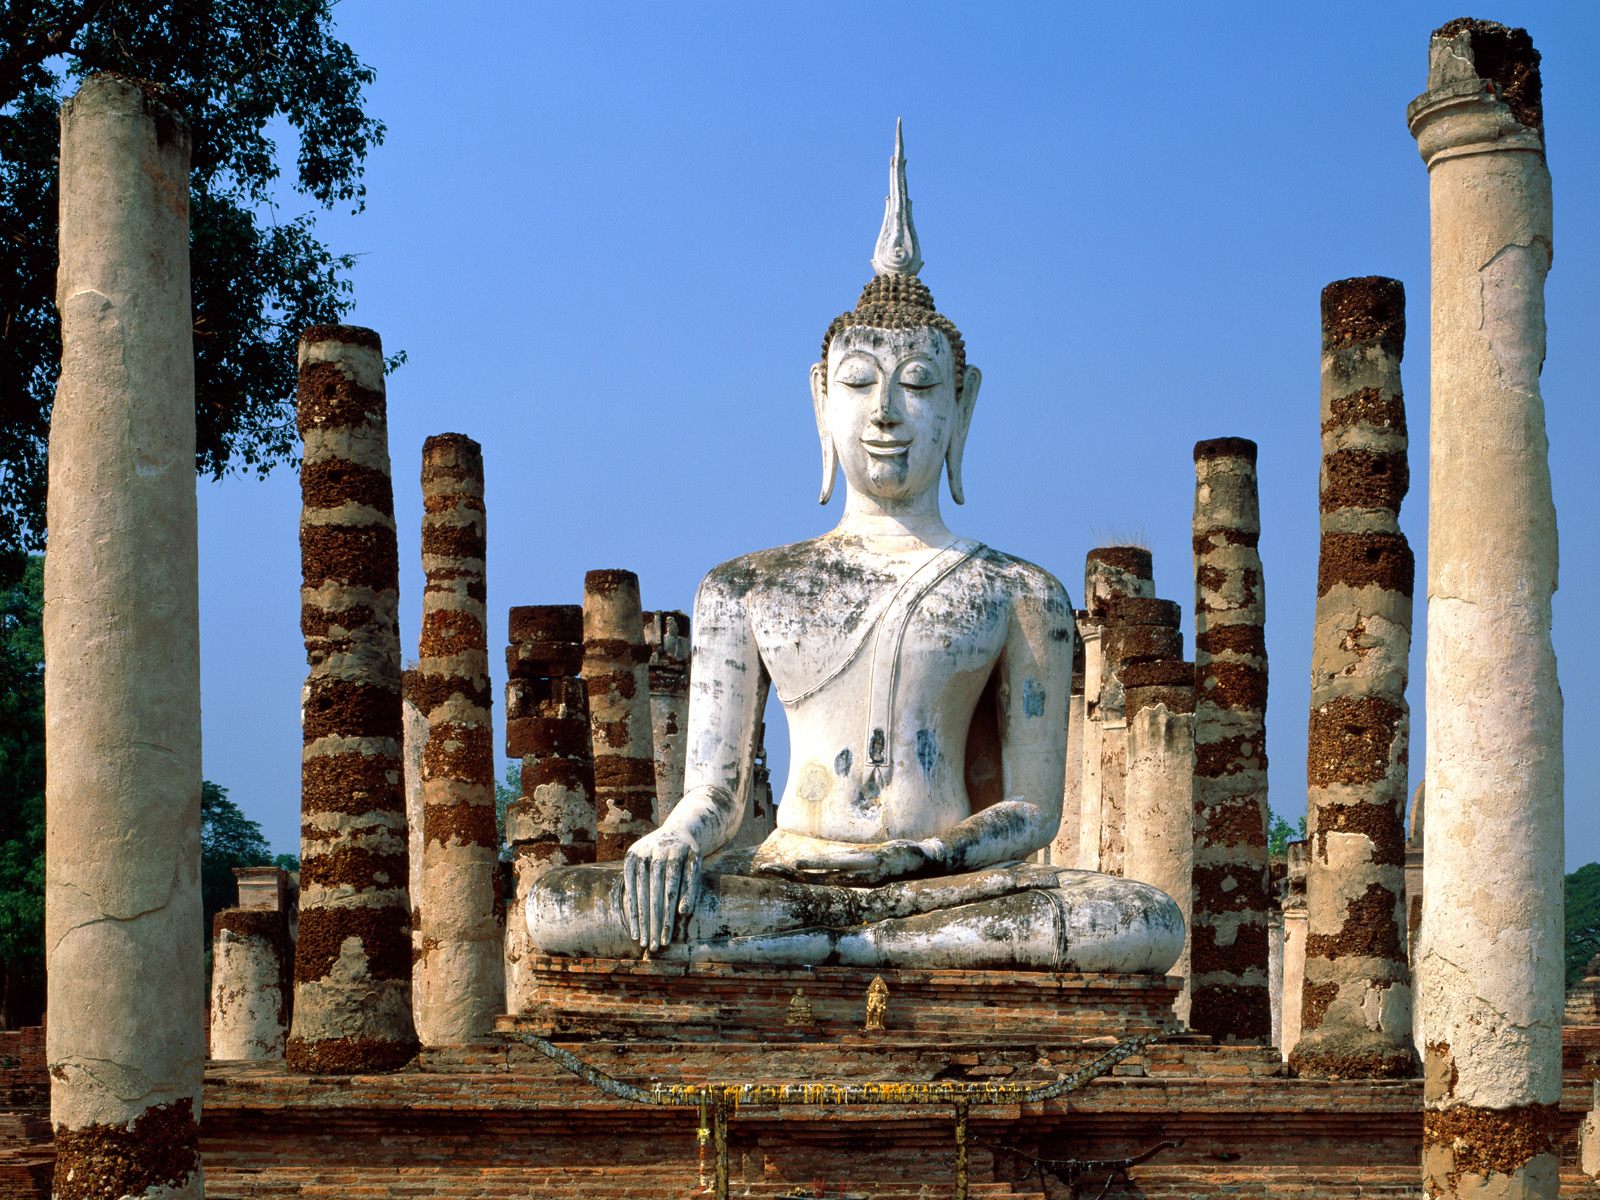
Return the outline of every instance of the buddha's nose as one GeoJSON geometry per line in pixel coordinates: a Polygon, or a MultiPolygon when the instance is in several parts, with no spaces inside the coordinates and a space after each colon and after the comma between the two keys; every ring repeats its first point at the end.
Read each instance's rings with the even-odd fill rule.
{"type": "Polygon", "coordinates": [[[895,425],[901,421],[903,416],[896,390],[893,386],[883,386],[878,389],[873,399],[871,416],[874,423],[883,426],[895,425]]]}

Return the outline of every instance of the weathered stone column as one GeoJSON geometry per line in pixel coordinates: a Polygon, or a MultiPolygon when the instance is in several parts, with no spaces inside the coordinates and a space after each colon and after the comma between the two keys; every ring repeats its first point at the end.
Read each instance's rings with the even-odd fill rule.
{"type": "Polygon", "coordinates": [[[1306,881],[1308,841],[1294,841],[1286,847],[1287,868],[1281,909],[1283,928],[1282,986],[1278,1037],[1281,1056],[1286,1062],[1301,1036],[1303,987],[1305,970],[1307,934],[1306,881]]]}
{"type": "Polygon", "coordinates": [[[59,262],[56,296],[64,351],[49,435],[48,552],[45,563],[43,632],[46,667],[46,923],[49,1062],[57,1195],[198,1197],[203,1193],[197,1136],[203,1063],[203,937],[199,877],[200,721],[193,335],[189,275],[189,134],[186,122],[153,88],[100,74],[88,79],[61,111],[59,262]]]}
{"type": "Polygon", "coordinates": [[[656,794],[654,821],[658,827],[682,797],[685,768],[689,678],[691,650],[689,617],[681,611],[644,612],[644,637],[650,653],[648,668],[650,709],[655,768],[656,794]]]}
{"type": "Polygon", "coordinates": [[[1127,821],[1126,805],[1130,755],[1129,726],[1122,675],[1129,666],[1182,659],[1181,610],[1177,603],[1145,597],[1113,596],[1106,601],[1101,646],[1102,665],[1100,694],[1097,709],[1102,736],[1100,870],[1109,874],[1123,875],[1127,843],[1139,833],[1127,821]]]}
{"type": "Polygon", "coordinates": [[[218,1060],[274,1061],[283,1057],[288,1024],[291,985],[288,976],[289,956],[287,914],[280,909],[238,907],[222,910],[213,917],[213,945],[210,1020],[210,1058],[218,1060]]]}
{"type": "Polygon", "coordinates": [[[597,857],[600,862],[621,860],[630,845],[652,829],[656,791],[654,749],[652,740],[648,671],[649,648],[644,643],[638,576],[627,570],[597,570],[586,573],[583,612],[584,640],[583,676],[587,684],[598,818],[597,857]]]}
{"type": "MultiPolygon", "coordinates": [[[[420,904],[423,893],[422,876],[425,807],[422,782],[422,760],[428,737],[428,719],[418,707],[413,694],[418,671],[413,667],[402,673],[402,755],[408,850],[408,893],[411,905],[410,925],[413,965],[420,959],[422,944],[422,918],[420,904]]],[[[412,986],[412,1004],[414,1024],[421,1021],[421,990],[412,986]]]]}
{"type": "Polygon", "coordinates": [[[1255,443],[1243,438],[1221,438],[1197,443],[1194,453],[1197,477],[1193,524],[1196,582],[1195,826],[1191,942],[1191,1027],[1222,1042],[1260,1042],[1270,1037],[1270,999],[1267,976],[1267,761],[1264,741],[1267,692],[1263,578],[1258,550],[1259,526],[1255,443]]]}
{"type": "MultiPolygon", "coordinates": [[[[1043,853],[1040,861],[1061,866],[1076,867],[1079,860],[1078,838],[1080,830],[1083,778],[1083,744],[1085,717],[1085,644],[1081,635],[1074,639],[1073,665],[1068,706],[1066,738],[1066,764],[1061,822],[1051,844],[1043,853]]],[[[1075,612],[1075,624],[1081,630],[1085,615],[1083,609],[1075,612]]]]}
{"type": "Polygon", "coordinates": [[[504,1006],[503,937],[499,901],[499,842],[495,818],[493,737],[485,607],[486,539],[482,450],[476,442],[458,433],[428,437],[423,446],[421,482],[424,510],[421,544],[425,583],[418,665],[412,677],[408,696],[428,719],[429,731],[421,766],[424,813],[420,954],[414,964],[419,1038],[427,1046],[459,1045],[487,1035],[504,1006]]]}
{"type": "Polygon", "coordinates": [[[1405,692],[1411,639],[1413,555],[1397,519],[1409,482],[1405,415],[1400,374],[1405,328],[1405,290],[1397,280],[1366,276],[1331,283],[1322,292],[1320,559],[1313,637],[1308,752],[1307,940],[1301,1038],[1289,1062],[1298,1074],[1312,1077],[1399,1078],[1415,1076],[1417,1061],[1411,1042],[1411,983],[1405,943],[1405,844],[1409,719],[1405,692]]]}
{"type": "MultiPolygon", "coordinates": [[[[1193,865],[1194,667],[1190,662],[1167,659],[1129,665],[1121,670],[1127,726],[1126,825],[1128,835],[1123,864],[1125,877],[1159,887],[1178,903],[1188,930],[1191,920],[1191,881],[1193,865]]],[[[1184,950],[1171,972],[1182,977],[1184,986],[1174,1005],[1175,1014],[1186,1023],[1190,1011],[1189,966],[1189,937],[1186,931],[1184,950]]]]}
{"type": "Polygon", "coordinates": [[[1284,915],[1282,908],[1274,895],[1268,914],[1268,971],[1271,1012],[1271,1028],[1269,1044],[1273,1046],[1281,1046],[1285,938],[1284,915]]]}
{"type": "Polygon", "coordinates": [[[402,757],[401,665],[397,618],[398,558],[388,449],[381,345],[375,331],[351,326],[320,326],[307,330],[300,340],[298,418],[304,446],[300,540],[303,572],[301,623],[310,668],[303,707],[301,898],[294,975],[294,1013],[285,1057],[291,1069],[314,1073],[353,1073],[395,1069],[410,1059],[417,1048],[412,1012],[409,868],[402,757]]]}
{"type": "Polygon", "coordinates": [[[1428,829],[1419,989],[1424,1035],[1424,1187],[1432,1196],[1555,1196],[1558,1188],[1554,1135],[1561,1080],[1563,801],[1562,706],[1550,633],[1557,564],[1557,538],[1539,377],[1545,352],[1544,279],[1551,261],[1551,197],[1544,151],[1538,54],[1525,31],[1471,19],[1442,26],[1431,39],[1427,91],[1410,104],[1407,116],[1430,176],[1432,325],[1426,736],[1428,829]]]}
{"type": "Polygon", "coordinates": [[[535,880],[556,866],[595,862],[596,822],[594,774],[586,686],[576,675],[582,664],[582,610],[578,605],[519,606],[510,610],[507,661],[506,749],[508,757],[521,759],[522,795],[507,808],[506,823],[515,883],[505,928],[505,980],[507,1012],[525,1012],[528,1000],[527,961],[531,950],[524,916],[526,901],[535,880]]]}
{"type": "Polygon", "coordinates": [[[1115,546],[1093,549],[1085,556],[1085,616],[1079,624],[1085,659],[1084,667],[1085,709],[1082,730],[1078,846],[1078,867],[1089,870],[1100,870],[1104,825],[1104,760],[1108,751],[1119,772],[1125,755],[1125,730],[1117,713],[1109,747],[1100,702],[1106,679],[1103,638],[1108,602],[1114,597],[1154,598],[1151,551],[1141,547],[1115,546]]]}

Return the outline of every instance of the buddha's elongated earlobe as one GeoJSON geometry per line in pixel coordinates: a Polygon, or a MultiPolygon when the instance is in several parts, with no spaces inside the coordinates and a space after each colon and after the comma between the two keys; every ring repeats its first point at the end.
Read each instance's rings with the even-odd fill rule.
{"type": "Polygon", "coordinates": [[[827,393],[825,372],[822,363],[817,363],[811,368],[810,383],[815,415],[822,455],[822,484],[819,497],[819,505],[828,505],[832,495],[837,469],[837,451],[826,425],[825,412],[827,393]]]}
{"type": "Polygon", "coordinates": [[[949,489],[955,504],[964,504],[964,490],[962,476],[962,463],[971,420],[981,382],[981,372],[975,367],[968,367],[964,373],[961,394],[958,400],[954,427],[946,456],[949,489]]]}

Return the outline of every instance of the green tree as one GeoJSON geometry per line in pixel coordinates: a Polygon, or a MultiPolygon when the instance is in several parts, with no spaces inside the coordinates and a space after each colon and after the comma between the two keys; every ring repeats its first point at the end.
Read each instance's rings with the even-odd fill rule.
{"type": "Polygon", "coordinates": [[[258,823],[248,817],[228,798],[226,789],[210,781],[202,781],[201,793],[200,835],[201,847],[201,888],[206,937],[209,941],[212,920],[216,913],[237,903],[237,889],[233,868],[274,864],[274,856],[258,823]]]}
{"type": "Polygon", "coordinates": [[[293,187],[320,207],[363,206],[363,159],[383,138],[384,126],[364,113],[361,92],[374,75],[333,32],[332,0],[0,0],[0,243],[5,246],[6,269],[0,272],[0,550],[13,550],[0,568],[14,578],[21,564],[15,551],[43,545],[46,438],[60,351],[58,319],[53,300],[57,254],[57,117],[60,101],[89,73],[109,70],[166,86],[192,125],[191,215],[198,470],[214,477],[233,471],[266,472],[295,456],[295,341],[305,326],[339,320],[351,306],[350,255],[335,254],[316,237],[314,211],[282,219],[272,205],[280,171],[275,132],[289,130],[294,139],[293,187]]]}
{"type": "Polygon", "coordinates": [[[519,798],[522,790],[520,771],[520,760],[512,760],[507,763],[502,780],[495,783],[496,828],[499,848],[499,856],[502,861],[511,861],[511,850],[506,839],[506,816],[509,806],[519,798]]]}
{"type": "Polygon", "coordinates": [[[1600,950],[1600,863],[1590,863],[1564,877],[1565,923],[1565,968],[1566,984],[1569,988],[1583,977],[1585,967],[1600,950]]]}
{"type": "Polygon", "coordinates": [[[37,1023],[43,1008],[44,838],[44,706],[42,628],[42,557],[27,556],[19,579],[8,587],[0,587],[0,1028],[37,1023]]]}
{"type": "Polygon", "coordinates": [[[1306,817],[1303,813],[1294,825],[1290,825],[1284,818],[1276,813],[1271,813],[1268,832],[1268,843],[1269,855],[1276,856],[1286,853],[1287,844],[1292,841],[1303,840],[1306,836],[1306,817]]]}

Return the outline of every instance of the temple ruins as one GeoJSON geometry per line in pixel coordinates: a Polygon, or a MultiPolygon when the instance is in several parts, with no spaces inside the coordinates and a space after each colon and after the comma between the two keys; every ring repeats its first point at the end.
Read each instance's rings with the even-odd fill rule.
{"type": "Polygon", "coordinates": [[[1320,294],[1321,379],[1294,402],[1319,415],[1321,459],[1277,465],[1320,480],[1309,710],[1305,839],[1268,853],[1266,595],[1257,447],[1227,412],[1192,452],[1191,558],[1182,602],[1157,596],[1152,551],[1123,543],[1090,549],[1078,598],[1052,572],[945,526],[941,497],[964,503],[982,356],[929,290],[898,129],[870,280],[827,328],[810,379],[832,530],[711,565],[689,612],[628,569],[599,569],[492,612],[487,565],[517,544],[486,526],[484,452],[468,435],[444,432],[421,446],[421,536],[396,524],[390,447],[380,336],[364,327],[316,326],[301,338],[302,868],[240,871],[239,902],[216,917],[207,1012],[198,884],[199,707],[193,442],[184,119],[158,90],[96,75],[62,109],[62,378],[50,436],[48,1037],[0,1032],[0,1120],[33,1140],[0,1154],[0,1197],[790,1197],[1320,1197],[1541,1198],[1594,1196],[1600,1165],[1600,966],[1568,997],[1561,990],[1562,706],[1550,636],[1557,542],[1539,385],[1552,228],[1537,55],[1525,30],[1460,19],[1432,33],[1424,92],[1405,111],[1428,175],[1432,238],[1425,681],[1408,680],[1415,558],[1398,521],[1411,476],[1401,370],[1408,314],[1402,281],[1366,275],[1331,281],[1320,294]],[[506,632],[500,735],[521,783],[496,830],[492,636],[506,632]],[[1407,820],[1411,682],[1426,689],[1427,774],[1407,820]],[[420,553],[426,578],[420,631],[398,626],[401,542],[420,553]],[[769,694],[788,723],[787,777],[775,788],[766,750],[769,694]]]}

